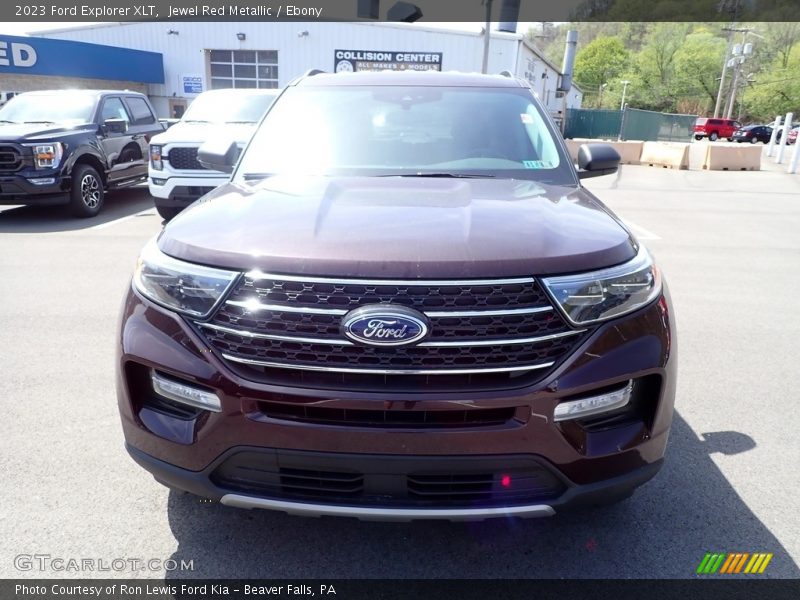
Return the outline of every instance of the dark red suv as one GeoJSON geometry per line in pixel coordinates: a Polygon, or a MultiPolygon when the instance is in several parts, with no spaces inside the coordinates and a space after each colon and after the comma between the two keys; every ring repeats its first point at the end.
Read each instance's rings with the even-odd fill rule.
{"type": "Polygon", "coordinates": [[[231,180],[183,212],[143,249],[123,310],[118,345],[118,396],[127,449],[161,483],[233,506],[374,519],[477,519],[498,516],[546,516],[573,506],[618,501],[655,475],[662,463],[672,416],[676,376],[675,324],[666,285],[650,254],[614,214],[581,185],[580,178],[615,172],[620,156],[609,146],[593,143],[580,148],[578,170],[570,161],[561,137],[526,83],[510,77],[408,72],[394,73],[310,74],[289,85],[275,102],[239,160],[234,139],[201,146],[199,160],[211,169],[234,171],[231,180]]]}
{"type": "Polygon", "coordinates": [[[734,133],[742,126],[739,122],[731,119],[711,118],[696,118],[694,126],[694,136],[697,141],[707,136],[710,141],[715,141],[720,138],[727,138],[729,142],[734,140],[734,133]]]}

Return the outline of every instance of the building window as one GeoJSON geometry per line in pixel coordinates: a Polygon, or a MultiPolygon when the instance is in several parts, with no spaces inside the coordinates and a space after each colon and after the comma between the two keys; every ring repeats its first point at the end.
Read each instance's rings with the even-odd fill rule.
{"type": "Polygon", "coordinates": [[[273,50],[266,51],[242,50],[208,50],[211,89],[240,88],[278,88],[278,52],[273,50]]]}

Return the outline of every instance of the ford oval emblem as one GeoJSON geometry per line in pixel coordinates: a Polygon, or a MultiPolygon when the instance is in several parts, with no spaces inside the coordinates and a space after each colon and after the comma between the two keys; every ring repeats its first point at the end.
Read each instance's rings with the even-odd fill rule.
{"type": "Polygon", "coordinates": [[[344,334],[350,339],[365,345],[376,346],[399,346],[412,344],[421,340],[428,334],[429,329],[426,318],[422,313],[412,309],[399,306],[378,304],[361,307],[348,313],[343,320],[342,327],[344,334]]]}

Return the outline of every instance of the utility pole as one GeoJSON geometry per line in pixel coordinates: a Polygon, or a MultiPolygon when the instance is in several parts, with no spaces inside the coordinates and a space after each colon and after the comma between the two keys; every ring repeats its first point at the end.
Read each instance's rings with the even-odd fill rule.
{"type": "Polygon", "coordinates": [[[623,89],[620,107],[620,110],[624,110],[625,105],[626,93],[627,88],[630,83],[631,82],[627,80],[623,80],[621,83],[623,84],[623,89]]]}
{"type": "Polygon", "coordinates": [[[482,74],[488,74],[488,68],[491,31],[491,20],[492,0],[483,0],[486,7],[486,20],[484,34],[483,63],[482,61],[482,74]]]}
{"type": "Polygon", "coordinates": [[[598,108],[602,108],[603,91],[607,84],[603,83],[599,85],[598,94],[598,108]]]}
{"type": "Polygon", "coordinates": [[[723,31],[728,32],[726,49],[723,61],[719,86],[713,116],[713,118],[718,118],[721,106],[728,60],[731,52],[731,39],[734,29],[730,28],[723,28],[723,31]]]}

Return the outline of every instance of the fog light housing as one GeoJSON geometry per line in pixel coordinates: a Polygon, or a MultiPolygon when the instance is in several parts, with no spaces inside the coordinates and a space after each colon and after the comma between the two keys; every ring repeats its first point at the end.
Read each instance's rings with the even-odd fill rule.
{"type": "Polygon", "coordinates": [[[216,393],[163,377],[154,370],[151,370],[151,380],[154,391],[161,396],[170,400],[196,408],[213,412],[221,412],[221,404],[219,396],[216,393]]]}
{"type": "Polygon", "coordinates": [[[554,410],[554,421],[557,422],[583,418],[619,409],[626,406],[630,402],[633,385],[633,381],[629,380],[624,388],[594,396],[559,403],[554,410]]]}
{"type": "Polygon", "coordinates": [[[166,179],[158,178],[151,178],[151,180],[154,185],[158,185],[160,186],[165,185],[165,184],[167,180],[166,179]]]}
{"type": "Polygon", "coordinates": [[[55,183],[56,179],[52,177],[46,178],[29,178],[28,181],[35,185],[50,185],[55,183]]]}

